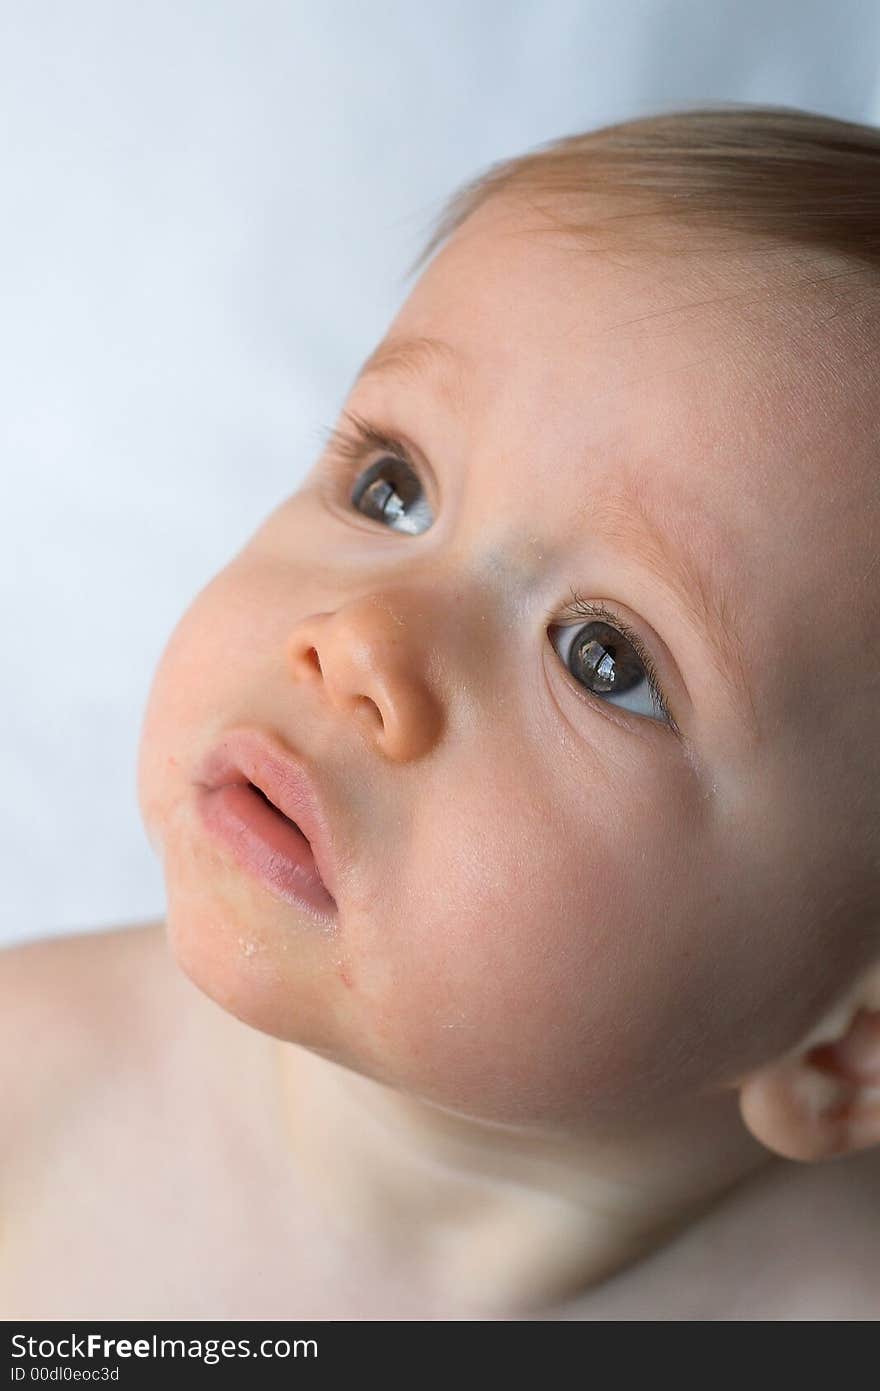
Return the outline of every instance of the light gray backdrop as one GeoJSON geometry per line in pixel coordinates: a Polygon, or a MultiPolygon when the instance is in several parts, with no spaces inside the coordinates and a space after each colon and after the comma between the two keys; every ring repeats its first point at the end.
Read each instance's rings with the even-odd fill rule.
{"type": "Polygon", "coordinates": [[[800,106],[859,121],[880,123],[880,4],[875,0],[538,0],[103,0],[0,0],[0,750],[0,943],[135,922],[163,913],[165,885],[138,815],[135,774],[138,736],[149,685],[164,645],[184,608],[309,469],[355,373],[408,292],[401,280],[445,194],[489,163],[560,135],[676,105],[728,100],[800,106]]]}

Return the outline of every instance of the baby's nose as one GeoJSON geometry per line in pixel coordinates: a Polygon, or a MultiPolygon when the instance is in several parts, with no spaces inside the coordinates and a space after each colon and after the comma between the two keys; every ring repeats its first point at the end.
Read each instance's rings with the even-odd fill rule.
{"type": "Polygon", "coordinates": [[[313,614],[299,623],[288,641],[289,666],[296,680],[319,694],[339,719],[350,722],[364,738],[374,742],[383,754],[401,762],[422,757],[434,747],[444,728],[443,678],[437,663],[438,643],[436,625],[430,611],[437,607],[423,594],[412,591],[391,593],[387,590],[353,598],[332,611],[313,614]]]}

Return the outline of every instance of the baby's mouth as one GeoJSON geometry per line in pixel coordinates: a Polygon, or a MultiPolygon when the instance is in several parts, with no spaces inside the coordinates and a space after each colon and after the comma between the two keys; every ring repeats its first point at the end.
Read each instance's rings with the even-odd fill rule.
{"type": "MultiPolygon", "coordinates": [[[[308,838],[297,823],[281,811],[258,786],[249,781],[246,784],[249,791],[255,794],[273,815],[288,827],[305,842],[311,851],[311,844],[308,838]]],[[[316,877],[326,892],[326,888],[312,856],[312,867],[316,877]]]]}
{"type": "Polygon", "coordinates": [[[244,842],[257,852],[257,870],[270,870],[269,876],[289,880],[294,891],[304,873],[312,874],[335,909],[335,898],[318,866],[319,856],[331,879],[335,883],[334,849],[320,788],[312,771],[290,748],[261,731],[229,729],[193,773],[202,809],[213,829],[240,851],[244,842]],[[281,857],[277,864],[272,855],[281,857]]]}
{"type": "Polygon", "coordinates": [[[279,809],[266,795],[262,790],[253,783],[249,782],[248,787],[261,798],[264,803],[282,819],[297,830],[303,834],[298,825],[283,813],[279,809]]]}

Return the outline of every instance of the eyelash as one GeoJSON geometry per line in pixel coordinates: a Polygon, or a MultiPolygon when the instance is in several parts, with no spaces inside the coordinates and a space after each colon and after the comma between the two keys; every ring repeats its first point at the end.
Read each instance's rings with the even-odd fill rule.
{"type": "MultiPolygon", "coordinates": [[[[342,414],[353,426],[353,435],[332,427],[323,432],[332,468],[333,482],[349,482],[354,466],[362,466],[366,455],[373,450],[394,455],[417,476],[421,476],[420,470],[413,460],[411,448],[402,440],[368,422],[354,412],[345,409],[342,414]]],[[[650,691],[668,723],[677,732],[677,727],[661,686],[653,658],[640,636],[625,620],[601,603],[584,600],[572,586],[570,599],[561,609],[551,608],[544,616],[545,625],[564,626],[564,620],[581,619],[608,624],[623,636],[635,652],[643,666],[650,691]]]]}

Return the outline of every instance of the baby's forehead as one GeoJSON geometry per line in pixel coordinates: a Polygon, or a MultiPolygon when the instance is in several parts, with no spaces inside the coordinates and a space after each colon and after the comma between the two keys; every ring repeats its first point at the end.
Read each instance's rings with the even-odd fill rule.
{"type": "Polygon", "coordinates": [[[876,271],[839,252],[804,248],[783,241],[673,226],[650,241],[617,244],[613,231],[595,238],[569,229],[545,206],[541,211],[517,198],[494,196],[463,223],[427,274],[439,273],[445,307],[452,319],[477,327],[492,306],[482,357],[554,339],[564,346],[590,341],[599,354],[619,355],[629,345],[649,358],[653,348],[663,353],[681,342],[735,354],[789,357],[812,337],[825,355],[825,370],[834,373],[863,361],[867,344],[877,345],[877,315],[880,281],[876,271]],[[500,310],[510,310],[501,316],[512,331],[501,340],[493,331],[500,310]]]}
{"type": "MultiPolygon", "coordinates": [[[[842,550],[864,530],[864,507],[876,505],[877,398],[873,366],[879,329],[869,316],[876,298],[862,268],[831,254],[821,257],[787,245],[716,247],[703,235],[699,252],[680,256],[591,254],[577,238],[536,224],[534,210],[491,199],[466,221],[420,281],[394,324],[390,336],[440,340],[446,347],[432,353],[431,387],[464,425],[472,461],[502,453],[512,474],[509,509],[526,517],[536,512],[535,489],[543,475],[542,513],[552,507],[549,483],[566,510],[626,491],[632,500],[656,491],[661,505],[680,497],[685,514],[699,503],[726,532],[713,549],[743,553],[743,537],[774,520],[778,527],[777,569],[785,560],[786,537],[814,545],[818,527],[842,550]],[[532,482],[516,468],[525,459],[532,482]]],[[[803,568],[815,559],[808,551],[790,558],[803,568]]],[[[428,365],[425,356],[410,373],[412,382],[428,365]]],[[[521,557],[530,554],[527,540],[517,547],[521,557]]]]}

